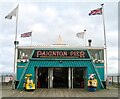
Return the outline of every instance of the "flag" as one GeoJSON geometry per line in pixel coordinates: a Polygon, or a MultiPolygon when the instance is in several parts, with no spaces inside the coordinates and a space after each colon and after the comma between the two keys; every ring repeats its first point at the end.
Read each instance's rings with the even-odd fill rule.
{"type": "Polygon", "coordinates": [[[97,8],[99,9],[92,10],[89,14],[89,16],[92,15],[102,15],[102,8],[97,8]]]}
{"type": "Polygon", "coordinates": [[[29,37],[32,36],[32,32],[29,32],[21,34],[21,38],[29,37]]]}
{"type": "Polygon", "coordinates": [[[13,15],[15,18],[18,10],[18,6],[13,10],[9,13],[9,14],[5,16],[5,19],[12,19],[13,15]]]}
{"type": "Polygon", "coordinates": [[[77,33],[76,36],[76,37],[80,38],[84,38],[84,32],[79,32],[81,33],[77,33]]]}

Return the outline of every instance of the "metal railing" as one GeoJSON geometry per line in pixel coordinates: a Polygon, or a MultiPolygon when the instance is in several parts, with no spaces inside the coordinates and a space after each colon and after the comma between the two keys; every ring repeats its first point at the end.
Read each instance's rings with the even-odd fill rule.
{"type": "MultiPolygon", "coordinates": [[[[108,86],[111,86],[120,87],[120,76],[110,76],[106,77],[108,78],[108,86]]],[[[13,75],[0,75],[0,85],[11,85],[12,83],[12,78],[11,80],[12,76],[13,75]]]]}
{"type": "Polygon", "coordinates": [[[108,76],[108,84],[109,86],[113,86],[120,87],[120,76],[108,76]]]}
{"type": "Polygon", "coordinates": [[[0,75],[0,85],[11,85],[12,83],[12,75],[0,75]]]}

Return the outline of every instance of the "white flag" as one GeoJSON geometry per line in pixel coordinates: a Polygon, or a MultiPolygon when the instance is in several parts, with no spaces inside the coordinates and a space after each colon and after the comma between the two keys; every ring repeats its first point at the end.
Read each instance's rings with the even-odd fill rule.
{"type": "Polygon", "coordinates": [[[5,19],[12,19],[12,16],[15,16],[15,18],[18,10],[18,6],[13,10],[6,16],[5,15],[5,19]]]}
{"type": "Polygon", "coordinates": [[[77,33],[76,36],[79,38],[84,38],[84,32],[79,32],[81,33],[77,33]]]}

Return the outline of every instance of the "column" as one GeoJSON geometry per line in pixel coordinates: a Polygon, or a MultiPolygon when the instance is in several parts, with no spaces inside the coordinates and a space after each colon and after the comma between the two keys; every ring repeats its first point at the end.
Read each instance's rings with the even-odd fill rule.
{"type": "Polygon", "coordinates": [[[36,80],[35,78],[36,82],[35,81],[36,84],[36,88],[37,88],[38,76],[38,67],[36,67],[35,70],[35,74],[36,78],[35,76],[36,80]]]}
{"type": "Polygon", "coordinates": [[[50,88],[50,68],[48,68],[48,88],[50,88]]]}
{"type": "Polygon", "coordinates": [[[73,73],[73,67],[72,70],[72,90],[73,88],[73,76],[74,78],[73,73]]]}
{"type": "Polygon", "coordinates": [[[68,71],[68,84],[70,90],[71,87],[71,68],[69,66],[68,71]]]}
{"type": "Polygon", "coordinates": [[[16,59],[15,64],[15,76],[14,74],[15,79],[14,79],[16,82],[17,78],[17,68],[18,56],[18,49],[16,47],[16,56],[14,57],[16,57],[15,61],[16,59]]]}
{"type": "Polygon", "coordinates": [[[53,68],[48,69],[51,71],[49,71],[50,75],[50,86],[48,87],[53,88],[53,68]]]}

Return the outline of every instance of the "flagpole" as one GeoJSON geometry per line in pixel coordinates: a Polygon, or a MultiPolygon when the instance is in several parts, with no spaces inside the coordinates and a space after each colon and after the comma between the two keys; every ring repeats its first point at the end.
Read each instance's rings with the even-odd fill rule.
{"type": "Polygon", "coordinates": [[[84,36],[84,41],[85,45],[83,46],[86,46],[86,30],[84,30],[84,34],[85,38],[84,36]]]}
{"type": "Polygon", "coordinates": [[[32,30],[31,32],[31,47],[32,45],[32,30]]]}
{"type": "Polygon", "coordinates": [[[18,21],[18,9],[19,5],[17,6],[16,17],[16,24],[15,33],[15,37],[14,46],[15,44],[14,49],[14,63],[13,74],[12,87],[13,91],[15,88],[15,80],[16,76],[15,78],[15,72],[17,64],[16,61],[17,61],[16,57],[17,58],[16,54],[17,56],[17,46],[19,43],[17,40],[17,35],[18,21]]]}
{"type": "Polygon", "coordinates": [[[106,32],[105,25],[104,12],[104,4],[101,4],[102,8],[102,12],[103,20],[103,24],[104,36],[104,50],[105,60],[104,58],[105,62],[105,69],[106,75],[105,75],[106,87],[108,84],[107,76],[108,74],[107,68],[108,70],[107,65],[107,51],[106,38],[106,32]]]}

